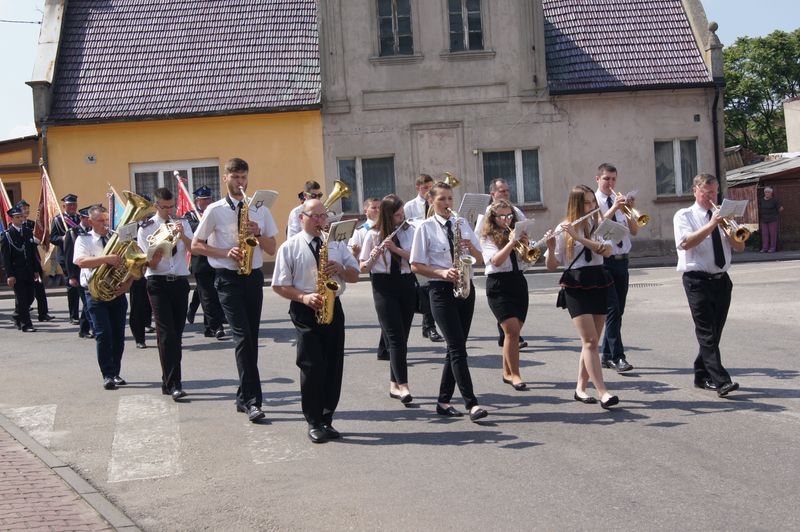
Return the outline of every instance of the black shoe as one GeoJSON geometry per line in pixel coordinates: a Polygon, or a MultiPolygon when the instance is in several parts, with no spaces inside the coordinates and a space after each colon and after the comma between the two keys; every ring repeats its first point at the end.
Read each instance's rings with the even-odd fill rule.
{"type": "Polygon", "coordinates": [[[254,405],[250,405],[252,406],[246,408],[246,412],[248,416],[249,421],[254,422],[261,419],[265,418],[265,414],[260,407],[254,405]]]}
{"type": "Polygon", "coordinates": [[[151,326],[147,326],[146,328],[145,326],[145,332],[150,333],[151,333],[155,332],[155,328],[151,326]]]}
{"type": "Polygon", "coordinates": [[[618,368],[617,367],[614,361],[610,359],[603,359],[601,363],[602,368],[612,369],[616,370],[618,368]]]}
{"type": "Polygon", "coordinates": [[[413,396],[409,393],[400,397],[400,402],[405,405],[409,405],[413,400],[413,396]]]}
{"type": "Polygon", "coordinates": [[[80,333],[78,334],[79,338],[91,339],[95,338],[95,335],[91,332],[87,332],[89,333],[80,333]]]}
{"type": "Polygon", "coordinates": [[[437,404],[436,409],[437,414],[444,416],[451,417],[460,417],[464,415],[463,413],[457,410],[452,406],[450,406],[446,409],[437,404]]]}
{"type": "Polygon", "coordinates": [[[177,402],[178,400],[187,395],[182,389],[178,388],[174,390],[173,390],[170,395],[171,395],[172,399],[177,402]]]}
{"type": "Polygon", "coordinates": [[[574,400],[577,401],[581,402],[585,404],[593,404],[597,403],[597,401],[594,397],[588,396],[584,398],[578,395],[576,390],[574,394],[574,400]]]}
{"type": "Polygon", "coordinates": [[[696,388],[713,391],[717,391],[718,389],[717,385],[713,383],[710,379],[706,379],[700,382],[696,381],[694,383],[694,387],[696,388]]]}
{"type": "Polygon", "coordinates": [[[195,312],[188,312],[187,315],[186,319],[189,324],[193,324],[195,320],[195,312]]]}
{"type": "Polygon", "coordinates": [[[113,377],[105,377],[104,380],[103,385],[104,389],[109,390],[114,390],[117,388],[115,383],[113,377]]]}
{"type": "Polygon", "coordinates": [[[433,342],[443,342],[444,338],[439,334],[435,327],[433,328],[423,330],[423,337],[430,339],[433,342]]]}
{"type": "Polygon", "coordinates": [[[528,343],[521,337],[520,336],[519,343],[519,349],[525,348],[528,347],[528,343]]]}
{"type": "Polygon", "coordinates": [[[309,429],[308,434],[309,439],[314,443],[325,443],[328,439],[327,432],[321,427],[315,427],[309,429]]]}
{"type": "Polygon", "coordinates": [[[389,354],[387,353],[378,353],[376,359],[377,357],[377,360],[387,361],[390,360],[389,354]]]}
{"type": "Polygon", "coordinates": [[[519,382],[521,383],[512,384],[512,386],[515,390],[520,391],[524,391],[528,388],[525,382],[519,382]]]}
{"type": "Polygon", "coordinates": [[[55,317],[48,314],[46,314],[44,315],[39,317],[38,320],[40,322],[47,322],[51,321],[55,319],[55,317]]]}
{"type": "Polygon", "coordinates": [[[223,328],[219,328],[214,334],[215,337],[219,340],[221,340],[225,338],[225,332],[223,328]]]}
{"type": "Polygon", "coordinates": [[[215,336],[215,332],[211,329],[210,328],[206,328],[204,332],[204,337],[210,338],[215,336]]]}
{"type": "Polygon", "coordinates": [[[720,386],[718,390],[717,389],[717,394],[719,397],[723,397],[727,395],[727,394],[731,392],[739,389],[739,384],[735,382],[727,382],[720,386]]]}
{"type": "Polygon", "coordinates": [[[391,398],[395,399],[399,399],[402,397],[398,394],[394,394],[396,393],[389,392],[390,399],[391,398]]]}
{"type": "Polygon", "coordinates": [[[330,424],[323,424],[322,429],[324,432],[327,439],[341,439],[341,434],[330,424]]]}
{"type": "Polygon", "coordinates": [[[619,403],[619,399],[616,395],[609,397],[609,399],[605,402],[601,400],[600,403],[602,408],[604,409],[608,409],[612,406],[616,405],[619,403]]]}
{"type": "Polygon", "coordinates": [[[625,358],[621,358],[616,364],[616,369],[618,373],[620,373],[632,370],[634,367],[630,364],[627,362],[625,358]]]}
{"type": "Polygon", "coordinates": [[[22,333],[23,332],[35,332],[38,330],[32,325],[26,325],[21,328],[22,333]]]}
{"type": "Polygon", "coordinates": [[[70,319],[69,323],[72,325],[79,325],[79,320],[71,319],[70,319]]]}
{"type": "Polygon", "coordinates": [[[119,376],[114,376],[113,379],[115,385],[120,386],[127,385],[127,383],[124,379],[119,376]]]}
{"type": "Polygon", "coordinates": [[[485,409],[481,408],[477,408],[476,410],[472,411],[469,415],[471,421],[475,422],[479,420],[488,416],[488,412],[485,409]]]}
{"type": "Polygon", "coordinates": [[[144,343],[146,342],[136,342],[136,348],[141,349],[146,349],[147,347],[148,346],[144,343]]]}

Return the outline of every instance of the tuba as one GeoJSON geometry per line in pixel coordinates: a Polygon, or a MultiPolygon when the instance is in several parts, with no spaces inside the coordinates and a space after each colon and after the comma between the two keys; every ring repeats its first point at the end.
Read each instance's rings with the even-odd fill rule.
{"type": "MultiPolygon", "coordinates": [[[[622,208],[623,214],[629,219],[634,220],[639,227],[645,227],[650,220],[650,216],[646,214],[641,213],[636,209],[627,205],[627,202],[622,208]]],[[[612,188],[611,192],[617,196],[619,196],[622,194],[616,193],[612,188]]]]}
{"type": "Polygon", "coordinates": [[[323,298],[323,306],[315,312],[316,324],[325,325],[332,323],[334,315],[334,309],[336,294],[339,288],[339,283],[330,277],[325,271],[328,259],[328,247],[329,241],[328,236],[323,232],[323,242],[319,252],[319,260],[316,289],[317,293],[323,298]]]}
{"type": "Polygon", "coordinates": [[[259,244],[258,239],[253,235],[247,233],[247,226],[249,222],[249,207],[244,187],[239,187],[243,197],[244,205],[239,214],[239,221],[238,244],[242,257],[239,261],[237,271],[238,275],[249,275],[252,271],[253,254],[256,248],[259,244]]]}
{"type": "MultiPolygon", "coordinates": [[[[457,188],[460,184],[460,180],[451,173],[449,172],[444,173],[445,177],[443,181],[441,181],[448,185],[452,188],[457,188]]],[[[434,210],[432,203],[426,214],[426,218],[432,217],[434,210]]]]}
{"type": "Polygon", "coordinates": [[[462,253],[461,242],[461,233],[458,215],[454,210],[448,209],[454,219],[454,250],[453,263],[452,267],[458,271],[459,275],[453,289],[454,296],[459,299],[467,299],[471,291],[471,278],[472,268],[476,261],[474,257],[467,253],[462,253]]]}
{"type": "Polygon", "coordinates": [[[342,198],[350,198],[352,194],[351,189],[344,182],[339,180],[334,180],[334,187],[328,198],[324,202],[323,204],[326,210],[329,210],[332,205],[337,201],[342,198]]]}
{"type": "MultiPolygon", "coordinates": [[[[119,242],[119,235],[115,232],[107,243],[103,251],[103,255],[118,255],[122,257],[123,261],[122,265],[116,268],[106,264],[102,264],[93,271],[88,284],[89,292],[94,299],[107,302],[115,298],[118,288],[130,279],[138,279],[143,276],[147,261],[147,254],[143,252],[135,241],[119,242]]],[[[123,191],[123,195],[127,199],[127,203],[118,226],[140,221],[152,215],[155,210],[153,204],[142,197],[129,191],[123,191]]]]}
{"type": "MultiPolygon", "coordinates": [[[[732,219],[723,218],[719,225],[721,226],[731,239],[737,242],[745,242],[751,236],[751,231],[746,227],[740,225],[732,219]]],[[[718,210],[721,208],[712,202],[712,207],[718,210]]]]}

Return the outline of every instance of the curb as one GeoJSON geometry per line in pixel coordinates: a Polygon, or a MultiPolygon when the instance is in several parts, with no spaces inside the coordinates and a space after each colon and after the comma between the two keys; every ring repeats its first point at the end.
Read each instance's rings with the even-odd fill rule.
{"type": "Polygon", "coordinates": [[[130,519],[101,493],[56,456],[37,442],[2,414],[0,414],[0,427],[10,434],[16,441],[31,452],[56,474],[72,489],[79,495],[112,527],[116,530],[128,532],[140,531],[134,522],[130,519]]]}

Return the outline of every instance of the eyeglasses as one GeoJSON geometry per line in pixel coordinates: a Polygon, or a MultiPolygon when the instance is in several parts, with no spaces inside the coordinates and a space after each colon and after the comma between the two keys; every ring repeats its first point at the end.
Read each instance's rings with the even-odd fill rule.
{"type": "Polygon", "coordinates": [[[327,218],[328,214],[326,213],[321,213],[317,214],[305,212],[304,211],[300,213],[308,218],[321,219],[327,218]]]}
{"type": "Polygon", "coordinates": [[[319,199],[323,197],[323,193],[314,193],[306,192],[305,195],[307,198],[308,199],[319,199]]]}
{"type": "Polygon", "coordinates": [[[507,221],[513,220],[514,215],[513,213],[509,213],[507,214],[495,214],[496,219],[498,219],[509,220],[507,221]]]}
{"type": "Polygon", "coordinates": [[[160,209],[166,210],[175,208],[175,204],[168,205],[164,205],[156,204],[156,207],[160,209]]]}

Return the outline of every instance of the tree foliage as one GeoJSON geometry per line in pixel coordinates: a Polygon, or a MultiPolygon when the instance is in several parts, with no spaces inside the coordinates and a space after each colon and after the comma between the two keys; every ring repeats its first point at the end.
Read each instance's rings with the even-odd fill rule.
{"type": "Polygon", "coordinates": [[[726,83],[725,94],[725,134],[727,147],[740,144],[757,153],[763,154],[787,151],[786,141],[783,102],[800,94],[800,29],[790,32],[776,31],[765,37],[753,38],[741,37],[731,46],[724,49],[724,63],[726,83]]]}

